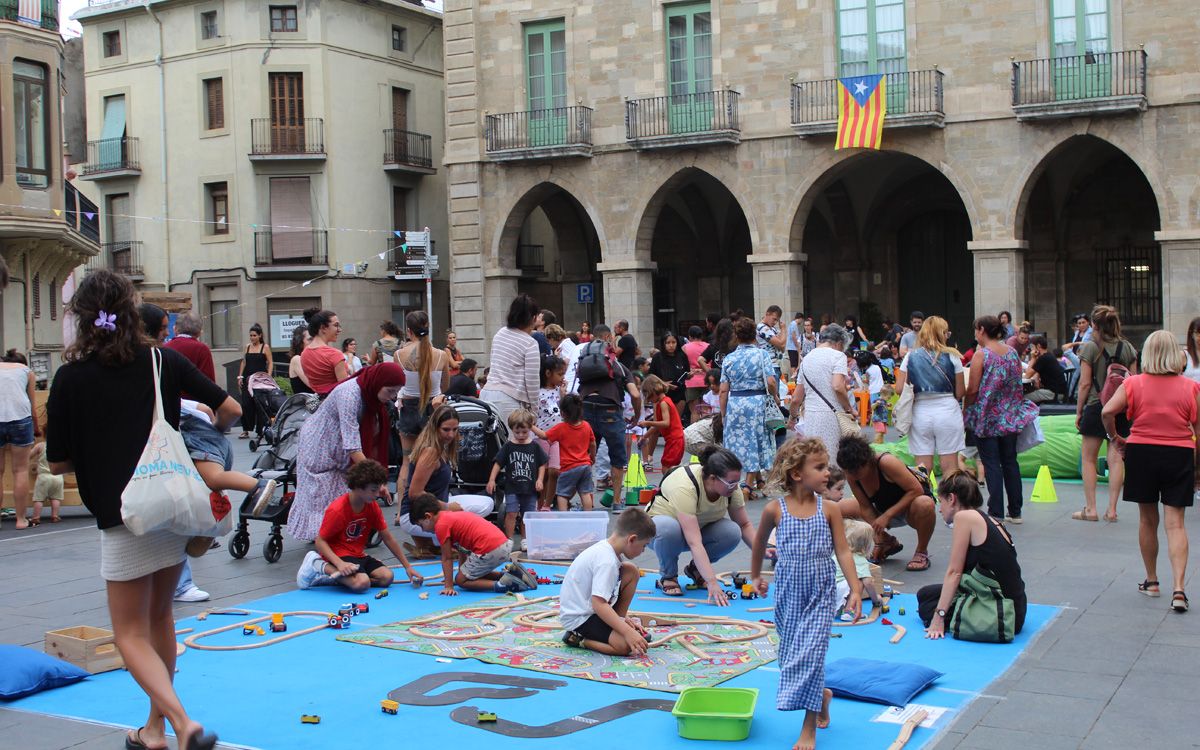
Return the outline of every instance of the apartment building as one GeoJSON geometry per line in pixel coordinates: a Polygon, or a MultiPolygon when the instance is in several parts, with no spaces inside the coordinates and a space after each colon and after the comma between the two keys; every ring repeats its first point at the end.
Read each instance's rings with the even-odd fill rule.
{"type": "MultiPolygon", "coordinates": [[[[261,323],[274,349],[285,350],[302,310],[315,305],[338,312],[345,334],[367,344],[376,338],[378,323],[427,306],[422,262],[424,250],[397,234],[428,227],[435,247],[445,245],[447,218],[444,176],[439,170],[444,122],[441,15],[404,0],[302,0],[262,3],[245,0],[158,0],[91,5],[75,14],[83,27],[88,114],[88,154],[79,169],[102,213],[102,253],[96,262],[128,274],[143,291],[190,293],[193,308],[206,318],[205,338],[221,362],[239,358],[250,324],[261,323]]],[[[434,325],[445,327],[448,317],[446,271],[433,284],[434,325]]]]}
{"type": "Polygon", "coordinates": [[[515,292],[528,290],[575,329],[581,319],[628,319],[642,342],[716,312],[740,308],[758,315],[770,304],[821,315],[905,319],[913,308],[944,315],[964,340],[974,314],[1006,310],[1061,339],[1073,314],[1101,301],[1115,304],[1134,334],[1165,326],[1182,335],[1200,297],[1200,142],[1194,136],[1200,126],[1200,20],[1192,2],[1164,0],[1151,6],[1120,0],[1006,0],[975,4],[952,0],[607,0],[600,2],[446,0],[447,143],[454,323],[466,351],[484,353],[494,327],[515,292]],[[883,74],[888,98],[881,150],[835,149],[838,77],[883,74]]]}
{"type": "Polygon", "coordinates": [[[63,42],[58,32],[58,3],[53,1],[27,2],[0,0],[0,139],[0,251],[9,274],[8,286],[0,294],[0,350],[14,348],[26,355],[39,380],[46,381],[60,362],[64,339],[63,296],[71,290],[73,270],[98,253],[98,220],[95,207],[80,195],[64,173],[62,144],[63,42]]]}

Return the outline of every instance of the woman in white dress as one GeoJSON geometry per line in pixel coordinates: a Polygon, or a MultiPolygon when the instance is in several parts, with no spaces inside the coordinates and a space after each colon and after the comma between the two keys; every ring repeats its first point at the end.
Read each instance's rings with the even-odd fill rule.
{"type": "Polygon", "coordinates": [[[789,410],[789,430],[793,428],[801,403],[804,411],[804,431],[806,436],[820,438],[825,445],[832,463],[836,457],[841,431],[837,416],[837,409],[853,415],[855,411],[850,403],[847,359],[844,350],[851,337],[845,328],[837,324],[829,324],[821,330],[817,346],[801,360],[800,372],[789,410]]]}

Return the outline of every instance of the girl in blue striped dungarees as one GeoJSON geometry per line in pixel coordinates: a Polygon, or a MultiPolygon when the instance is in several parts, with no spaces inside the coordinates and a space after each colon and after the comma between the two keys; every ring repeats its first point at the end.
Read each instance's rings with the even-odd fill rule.
{"type": "Polygon", "coordinates": [[[751,572],[760,595],[766,595],[768,586],[760,571],[770,532],[776,528],[777,560],[775,572],[775,619],[779,640],[780,683],[776,706],[778,710],[806,710],[802,731],[793,750],[813,750],[817,728],[828,727],[831,692],[824,687],[825,660],[835,608],[834,555],[852,589],[845,608],[857,619],[861,613],[861,589],[843,527],[843,521],[837,503],[823,500],[818,493],[826,491],[829,475],[829,456],[821,439],[791,439],[781,447],[774,461],[772,481],[786,487],[788,494],[764,508],[751,559],[751,572]]]}

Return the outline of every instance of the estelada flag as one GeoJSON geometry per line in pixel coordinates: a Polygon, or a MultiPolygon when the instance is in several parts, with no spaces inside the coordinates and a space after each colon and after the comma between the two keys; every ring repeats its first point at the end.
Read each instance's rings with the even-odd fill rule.
{"type": "Polygon", "coordinates": [[[883,123],[886,113],[886,82],[883,74],[838,78],[838,123],[835,149],[850,148],[880,149],[883,123]]]}

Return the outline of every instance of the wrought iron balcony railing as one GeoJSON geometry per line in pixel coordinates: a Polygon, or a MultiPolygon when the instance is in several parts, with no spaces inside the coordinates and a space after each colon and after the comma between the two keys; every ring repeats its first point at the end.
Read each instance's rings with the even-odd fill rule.
{"type": "Polygon", "coordinates": [[[323,118],[310,118],[281,123],[268,118],[256,118],[251,120],[252,140],[251,156],[261,158],[279,157],[283,158],[308,157],[323,157],[325,153],[323,118]]]}
{"type": "Polygon", "coordinates": [[[432,152],[432,139],[430,135],[399,129],[385,129],[384,134],[384,164],[414,167],[421,169],[433,169],[432,152]]]}
{"type": "Polygon", "coordinates": [[[557,108],[487,115],[485,121],[485,145],[488,155],[494,159],[506,160],[550,158],[568,156],[590,156],[592,147],[592,109],[583,105],[557,108]]]}
{"type": "MultiPolygon", "coordinates": [[[[944,122],[944,74],[937,69],[884,73],[886,111],[883,127],[912,126],[942,126],[944,122]]],[[[791,87],[791,122],[794,130],[802,136],[836,131],[839,91],[838,78],[793,83],[791,87]]]]}
{"type": "Polygon", "coordinates": [[[665,147],[699,145],[707,143],[736,143],[740,141],[740,128],[738,108],[739,92],[729,89],[626,100],[625,113],[626,137],[629,142],[641,147],[665,147]]]}
{"type": "Polygon", "coordinates": [[[1144,49],[1111,52],[1098,52],[1072,56],[1029,60],[1012,62],[1012,105],[1019,120],[1074,116],[1082,114],[1112,114],[1133,111],[1144,111],[1147,107],[1147,55],[1144,49]]]}
{"type": "Polygon", "coordinates": [[[87,267],[88,272],[103,268],[136,279],[142,278],[144,273],[143,262],[143,242],[124,240],[100,244],[100,252],[89,261],[87,267]]]}
{"type": "Polygon", "coordinates": [[[107,176],[129,176],[141,173],[138,154],[139,148],[138,138],[132,137],[116,138],[88,141],[86,145],[87,158],[82,171],[82,177],[97,179],[107,176]]]}
{"type": "Polygon", "coordinates": [[[283,230],[254,232],[255,258],[255,265],[260,267],[279,266],[328,266],[327,230],[283,230]]]}

